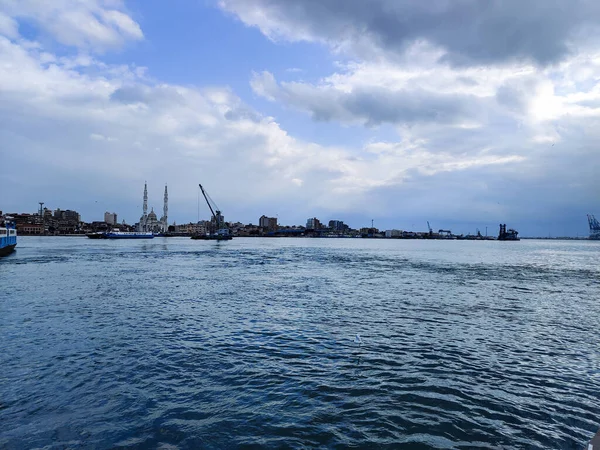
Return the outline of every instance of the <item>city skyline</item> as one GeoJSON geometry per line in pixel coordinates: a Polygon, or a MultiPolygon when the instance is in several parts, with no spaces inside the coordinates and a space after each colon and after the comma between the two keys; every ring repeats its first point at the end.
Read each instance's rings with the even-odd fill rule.
{"type": "Polygon", "coordinates": [[[493,8],[478,7],[478,2],[416,4],[408,1],[377,0],[347,3],[298,1],[292,11],[283,0],[230,0],[180,3],[87,0],[52,2],[26,0],[3,2],[0,8],[0,129],[4,149],[0,177],[11,186],[11,195],[0,197],[0,210],[33,212],[40,200],[101,220],[105,211],[116,212],[119,218],[135,224],[143,214],[139,187],[149,179],[149,208],[161,211],[164,183],[169,185],[169,222],[186,223],[209,217],[204,204],[198,205],[197,183],[205,185],[228,219],[255,223],[262,213],[288,224],[304,224],[307,217],[341,220],[356,227],[369,226],[372,219],[380,229],[426,229],[426,221],[462,234],[508,222],[526,236],[582,236],[588,232],[586,213],[600,215],[600,182],[594,169],[600,165],[596,144],[600,127],[600,58],[594,46],[598,31],[598,8],[586,1],[535,3],[497,2],[493,8]]]}
{"type": "MultiPolygon", "coordinates": [[[[381,231],[392,230],[401,230],[413,232],[426,232],[430,224],[434,230],[451,227],[454,235],[469,235],[481,232],[484,236],[493,235],[498,224],[483,221],[468,223],[446,220],[445,222],[433,223],[426,219],[422,222],[413,218],[406,218],[395,223],[388,220],[379,221],[375,224],[375,219],[370,219],[366,222],[350,226],[350,228],[356,230],[374,227],[381,231]]],[[[335,222],[348,223],[347,217],[354,216],[343,216],[324,213],[318,217],[313,215],[295,222],[284,218],[280,222],[278,214],[272,214],[271,217],[263,213],[257,220],[255,217],[248,220],[226,217],[226,221],[230,223],[240,223],[262,227],[262,218],[276,220],[278,225],[284,227],[303,227],[310,228],[307,223],[315,218],[324,228],[328,227],[327,223],[335,222]],[[319,221],[319,217],[326,218],[319,221]]],[[[127,220],[121,217],[133,215],[133,213],[122,215],[114,211],[107,210],[98,216],[94,215],[90,218],[82,216],[81,221],[88,223],[106,221],[107,215],[113,214],[118,217],[117,224],[124,224],[140,229],[141,219],[127,220]]],[[[176,225],[192,224],[211,221],[211,212],[206,206],[203,199],[199,196],[198,203],[198,219],[182,221],[171,220],[167,225],[176,225]]],[[[539,234],[521,234],[525,237],[585,237],[590,233],[587,225],[583,231],[579,231],[575,234],[561,233],[554,234],[550,232],[539,234]]],[[[49,206],[44,202],[38,202],[38,206],[42,204],[45,212],[52,213],[56,211],[70,211],[70,209],[49,206]]],[[[19,211],[4,211],[5,213],[28,214],[36,214],[40,211],[38,207],[38,211],[23,210],[19,211]]],[[[145,181],[141,211],[143,212],[144,199],[150,199],[147,183],[145,181]]],[[[163,217],[156,222],[156,232],[164,229],[163,217]]],[[[165,188],[163,201],[167,201],[167,187],[165,183],[165,188]]],[[[154,211],[154,206],[149,206],[150,210],[154,211]]]]}

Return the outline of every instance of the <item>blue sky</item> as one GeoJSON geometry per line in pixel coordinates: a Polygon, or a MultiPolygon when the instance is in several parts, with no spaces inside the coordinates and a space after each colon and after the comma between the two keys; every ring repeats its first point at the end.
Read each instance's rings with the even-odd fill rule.
{"type": "Polygon", "coordinates": [[[494,229],[505,221],[525,235],[586,235],[586,213],[600,213],[599,155],[597,145],[600,132],[600,55],[596,48],[600,8],[587,0],[549,2],[479,1],[418,3],[406,0],[209,0],[143,1],[99,0],[6,0],[0,6],[0,176],[11,189],[0,196],[0,210],[17,212],[34,211],[39,200],[51,208],[77,209],[87,221],[102,219],[104,211],[113,211],[131,224],[139,219],[144,180],[148,182],[151,206],[160,211],[165,182],[170,190],[170,222],[197,221],[198,182],[205,186],[230,220],[256,223],[261,214],[277,215],[283,224],[303,224],[308,217],[344,220],[356,228],[374,221],[379,228],[425,229],[427,219],[435,226],[463,233],[494,229]]]}

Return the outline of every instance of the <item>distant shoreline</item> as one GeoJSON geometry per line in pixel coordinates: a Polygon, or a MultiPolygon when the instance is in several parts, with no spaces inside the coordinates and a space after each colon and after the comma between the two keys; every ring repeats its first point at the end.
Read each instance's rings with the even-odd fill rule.
{"type": "MultiPolygon", "coordinates": [[[[307,236],[234,236],[234,238],[266,238],[270,239],[277,238],[291,238],[296,239],[300,238],[311,239],[357,239],[380,240],[417,240],[428,241],[432,240],[439,241],[452,241],[456,240],[479,241],[488,241],[486,242],[496,241],[496,239],[445,239],[413,238],[383,237],[372,237],[332,236],[331,237],[325,236],[321,237],[307,236]]],[[[595,241],[597,240],[586,237],[520,237],[521,240],[544,240],[567,241],[595,241]]],[[[46,238],[51,237],[72,237],[87,238],[86,234],[56,234],[52,235],[32,234],[19,234],[18,237],[42,237],[46,238]]],[[[190,238],[192,235],[181,235],[177,236],[157,236],[155,237],[174,238],[190,238]]]]}

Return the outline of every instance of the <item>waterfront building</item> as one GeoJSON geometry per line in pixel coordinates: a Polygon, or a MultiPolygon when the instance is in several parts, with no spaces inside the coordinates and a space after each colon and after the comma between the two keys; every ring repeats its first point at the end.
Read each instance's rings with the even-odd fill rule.
{"type": "Polygon", "coordinates": [[[163,215],[159,221],[152,208],[150,213],[147,212],[148,204],[148,199],[147,184],[145,181],[143,199],[143,214],[140,219],[138,226],[138,231],[143,232],[151,232],[156,233],[168,231],[168,224],[167,220],[168,210],[168,196],[167,187],[165,184],[164,198],[163,215]]]}
{"type": "Polygon", "coordinates": [[[340,232],[345,232],[349,230],[349,226],[342,221],[340,220],[330,220],[328,224],[328,228],[332,229],[333,231],[340,232]]]}
{"type": "Polygon", "coordinates": [[[391,230],[386,230],[385,233],[385,237],[387,238],[402,237],[403,233],[402,230],[393,229],[391,230]]]}
{"type": "Polygon", "coordinates": [[[271,231],[277,231],[278,227],[277,218],[269,217],[262,215],[259,220],[259,227],[263,228],[264,230],[271,231]]]}
{"type": "Polygon", "coordinates": [[[43,223],[51,223],[53,219],[53,214],[51,210],[47,208],[44,208],[43,211],[42,215],[42,219],[43,223]]]}
{"type": "Polygon", "coordinates": [[[149,231],[155,233],[160,231],[159,222],[156,214],[153,210],[153,207],[150,212],[147,216],[146,225],[146,231],[149,231]]]}
{"type": "Polygon", "coordinates": [[[321,222],[316,218],[309,218],[306,223],[306,229],[309,230],[318,230],[323,228],[321,222]]]}
{"type": "Polygon", "coordinates": [[[117,214],[115,213],[105,212],[104,215],[104,222],[110,225],[117,225],[117,214]]]}
{"type": "Polygon", "coordinates": [[[208,233],[209,232],[210,224],[209,222],[203,220],[196,223],[190,223],[184,227],[186,227],[185,231],[189,234],[194,235],[204,235],[208,233]]]}
{"type": "Polygon", "coordinates": [[[40,235],[44,234],[45,228],[43,224],[25,223],[17,223],[16,226],[18,234],[23,235],[40,235]]]}
{"type": "Polygon", "coordinates": [[[78,212],[71,210],[62,210],[59,208],[57,208],[52,215],[51,210],[44,209],[44,219],[49,220],[53,219],[57,221],[62,221],[69,222],[69,224],[76,224],[80,222],[80,215],[78,212]]]}

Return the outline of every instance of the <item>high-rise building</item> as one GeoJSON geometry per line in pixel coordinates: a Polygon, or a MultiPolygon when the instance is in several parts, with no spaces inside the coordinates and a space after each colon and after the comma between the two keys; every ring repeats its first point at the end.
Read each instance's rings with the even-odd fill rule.
{"type": "Polygon", "coordinates": [[[269,217],[268,217],[264,215],[259,218],[259,227],[269,231],[277,231],[278,227],[277,218],[269,217]]]}
{"type": "Polygon", "coordinates": [[[330,220],[328,226],[331,229],[335,231],[345,231],[349,229],[348,225],[344,224],[344,222],[339,220],[330,220]]]}
{"type": "Polygon", "coordinates": [[[66,210],[62,212],[63,218],[63,220],[66,220],[71,222],[75,222],[77,223],[81,221],[79,212],[74,211],[70,210],[66,210]]]}
{"type": "Polygon", "coordinates": [[[104,215],[104,222],[110,225],[117,225],[117,214],[115,213],[105,212],[104,215]]]}
{"type": "Polygon", "coordinates": [[[322,225],[318,218],[309,218],[306,223],[306,229],[311,230],[317,230],[322,229],[322,225]]]}

